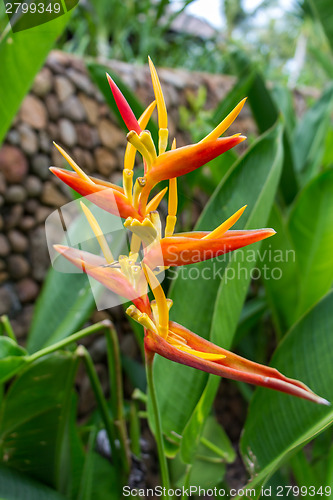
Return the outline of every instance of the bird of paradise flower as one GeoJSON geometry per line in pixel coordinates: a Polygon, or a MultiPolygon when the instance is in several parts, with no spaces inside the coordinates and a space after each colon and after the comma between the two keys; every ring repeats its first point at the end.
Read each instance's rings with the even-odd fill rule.
{"type": "Polygon", "coordinates": [[[130,255],[121,255],[116,262],[97,220],[82,201],[81,206],[100,245],[103,257],[61,245],[56,245],[55,249],[75,265],[109,289],[134,303],[125,312],[144,327],[144,342],[147,364],[151,365],[156,353],[172,361],[193,367],[217,375],[277,390],[318,403],[327,404],[326,400],[318,396],[301,382],[286,377],[273,368],[261,365],[241,357],[206,340],[177,323],[169,320],[169,312],[173,302],[166,297],[158,278],[159,272],[171,266],[181,266],[215,257],[269,237],[275,234],[274,229],[236,230],[231,229],[245,210],[245,205],[213,231],[201,232],[174,233],[177,219],[177,178],[198,168],[245,140],[241,134],[220,138],[233,122],[240,112],[246,99],[242,100],[220,124],[198,143],[177,148],[175,138],[168,152],[168,121],[165,103],[159,79],[153,63],[149,58],[149,63],[155,99],[137,120],[121,92],[109,75],[107,76],[115,101],[128,130],[123,173],[123,187],[86,175],[70,156],[57,144],[56,147],[72,167],[73,171],[51,167],[53,173],[82,196],[89,196],[89,200],[106,211],[125,219],[124,225],[131,233],[130,255]],[[157,209],[166,192],[167,187],[149,200],[152,189],[161,181],[169,180],[168,209],[164,229],[157,209]],[[145,129],[156,106],[158,113],[158,147],[156,148],[149,131],[145,129]],[[145,174],[133,183],[133,170],[137,151],[142,155],[145,174]],[[148,285],[154,296],[154,301],[148,298],[148,285]],[[161,267],[158,256],[161,250],[164,259],[161,267]],[[144,257],[139,261],[140,250],[144,257]]]}

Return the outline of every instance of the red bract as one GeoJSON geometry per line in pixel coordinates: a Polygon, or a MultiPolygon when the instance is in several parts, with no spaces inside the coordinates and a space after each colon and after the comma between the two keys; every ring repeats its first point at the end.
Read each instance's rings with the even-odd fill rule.
{"type": "Polygon", "coordinates": [[[202,338],[179,324],[174,322],[169,322],[169,333],[166,339],[162,338],[157,334],[151,331],[145,331],[145,347],[148,353],[156,353],[172,361],[192,367],[213,374],[223,377],[276,390],[321,404],[329,404],[326,400],[318,396],[305,385],[299,381],[285,377],[277,370],[248,360],[216,345],[202,338]]]}

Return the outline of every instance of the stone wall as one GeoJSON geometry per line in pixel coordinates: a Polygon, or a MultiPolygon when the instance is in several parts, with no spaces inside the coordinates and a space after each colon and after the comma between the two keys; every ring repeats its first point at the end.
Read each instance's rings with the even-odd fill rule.
{"type": "MultiPolygon", "coordinates": [[[[52,144],[53,140],[59,143],[87,173],[116,182],[120,180],[126,140],[125,134],[120,130],[103,97],[91,81],[82,60],[60,52],[52,52],[42,70],[37,76],[30,92],[25,98],[0,151],[0,314],[9,314],[18,338],[23,342],[30,323],[35,303],[50,263],[46,246],[44,224],[46,217],[57,207],[69,202],[71,197],[68,188],[49,172],[49,165],[64,167],[64,160],[52,144]]],[[[188,137],[179,128],[179,106],[187,104],[188,93],[196,93],[201,85],[207,88],[207,108],[213,108],[233,86],[233,78],[199,73],[191,74],[181,70],[160,69],[159,74],[165,94],[170,120],[170,137],[177,136],[177,146],[188,143],[188,137]]],[[[147,105],[154,99],[148,68],[132,66],[112,60],[109,65],[135,93],[143,104],[147,105]]],[[[231,127],[231,132],[256,133],[249,111],[246,107],[237,121],[237,129],[231,127]]]]}

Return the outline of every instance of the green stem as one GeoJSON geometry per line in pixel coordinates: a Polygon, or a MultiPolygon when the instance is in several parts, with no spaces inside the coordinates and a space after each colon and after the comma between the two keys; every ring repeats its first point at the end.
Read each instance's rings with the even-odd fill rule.
{"type": "MultiPolygon", "coordinates": [[[[157,448],[159,460],[162,483],[162,486],[168,491],[170,488],[170,483],[168,467],[166,457],[164,451],[162,428],[160,415],[157,400],[153,376],[153,356],[147,355],[146,364],[147,383],[153,409],[155,421],[155,439],[157,444],[157,448]]],[[[170,498],[167,492],[164,498],[169,499],[170,498]]]]}
{"type": "Polygon", "coordinates": [[[16,337],[9,320],[7,315],[4,315],[0,317],[0,321],[2,324],[6,333],[7,333],[8,337],[12,339],[13,341],[17,342],[17,341],[16,337]]]}
{"type": "Polygon", "coordinates": [[[80,345],[76,351],[79,356],[83,359],[92,388],[103,420],[106,432],[107,433],[111,449],[113,462],[116,467],[119,467],[120,463],[118,459],[119,455],[119,452],[116,447],[116,438],[112,421],[99,379],[92,360],[90,354],[84,346],[80,345]]]}
{"type": "Polygon", "coordinates": [[[91,334],[95,333],[108,327],[111,323],[107,320],[101,322],[83,329],[76,333],[52,345],[42,349],[31,355],[29,357],[28,361],[31,362],[44,356],[63,348],[91,334]]]}
{"type": "Polygon", "coordinates": [[[192,467],[192,465],[188,464],[186,468],[185,480],[184,481],[184,495],[182,496],[182,500],[186,500],[187,496],[185,493],[186,489],[188,489],[190,485],[190,478],[192,467]]]}
{"type": "Polygon", "coordinates": [[[109,367],[110,380],[111,402],[114,419],[114,424],[116,427],[122,455],[126,472],[129,473],[131,464],[131,456],[128,439],[127,429],[124,414],[124,402],[122,378],[121,363],[120,353],[118,339],[114,326],[111,323],[108,328],[108,332],[106,336],[107,344],[108,367],[109,367]]]}

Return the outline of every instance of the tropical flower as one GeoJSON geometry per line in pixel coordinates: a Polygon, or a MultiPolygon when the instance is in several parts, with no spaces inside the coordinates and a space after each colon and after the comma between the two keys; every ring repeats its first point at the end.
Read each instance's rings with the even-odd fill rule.
{"type": "Polygon", "coordinates": [[[173,302],[166,298],[158,277],[160,272],[171,266],[180,266],[210,259],[269,237],[276,233],[273,229],[231,230],[247,206],[242,207],[213,231],[174,233],[177,217],[177,178],[198,168],[219,155],[243,141],[245,137],[239,134],[224,138],[220,138],[237,116],[244,105],[245,99],[209,134],[198,143],[177,149],[175,139],[170,150],[166,151],[168,144],[167,114],[161,86],[154,66],[149,59],[155,98],[138,120],[119,89],[108,74],[107,78],[120,113],[129,131],[127,136],[128,142],[125,154],[122,187],[86,175],[60,146],[56,146],[75,172],[53,167],[51,171],[71,187],[101,208],[124,219],[124,225],[131,233],[131,245],[129,255],[122,255],[115,259],[97,221],[86,205],[81,202],[81,206],[100,245],[103,256],[97,256],[81,250],[60,245],[55,246],[56,250],[83,271],[109,289],[132,302],[126,313],[143,326],[145,334],[144,341],[147,362],[151,362],[156,353],[173,361],[221,376],[274,389],[322,404],[328,403],[299,381],[289,379],[274,369],[250,361],[211,343],[169,319],[169,311],[173,302]],[[163,189],[149,201],[151,191],[161,180],[169,180],[168,214],[166,218],[164,231],[157,209],[167,190],[163,189]],[[145,128],[156,105],[158,107],[159,141],[157,150],[149,132],[145,128]],[[141,154],[144,166],[144,176],[137,179],[133,187],[133,169],[137,151],[141,154]],[[148,295],[148,284],[154,296],[154,300],[150,301],[148,295]]]}

